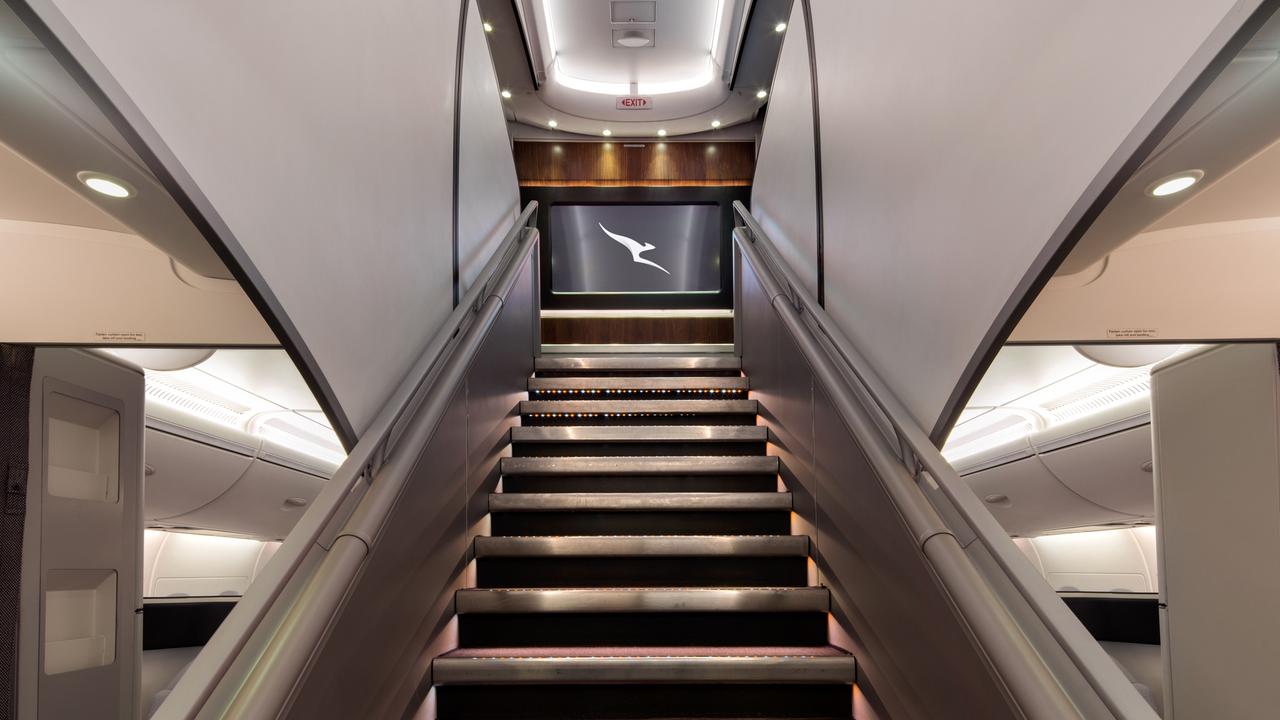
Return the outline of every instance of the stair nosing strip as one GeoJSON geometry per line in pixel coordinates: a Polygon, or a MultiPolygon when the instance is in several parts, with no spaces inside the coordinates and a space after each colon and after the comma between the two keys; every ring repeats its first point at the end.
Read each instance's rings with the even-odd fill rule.
{"type": "Polygon", "coordinates": [[[607,442],[629,444],[675,442],[711,443],[716,442],[766,442],[768,437],[766,427],[757,425],[695,425],[643,426],[519,426],[511,428],[511,443],[570,443],[607,442]]]}
{"type": "Polygon", "coordinates": [[[790,511],[793,507],[792,494],[788,492],[644,492],[622,493],[567,492],[563,493],[491,493],[489,497],[489,511],[529,513],[550,512],[768,512],[790,511]]]}
{"type": "Polygon", "coordinates": [[[775,456],[632,456],[602,457],[587,456],[583,457],[505,457],[500,460],[502,475],[553,476],[584,475],[741,475],[776,474],[780,471],[780,460],[775,456]],[[624,470],[617,470],[620,465],[629,466],[624,470]]]}
{"type": "Polygon", "coordinates": [[[478,536],[473,539],[475,557],[783,557],[805,557],[810,553],[809,537],[800,535],[663,535],[603,536],[580,535],[576,536],[478,536]]]}
{"type": "Polygon", "coordinates": [[[641,683],[652,682],[692,683],[705,682],[735,683],[824,684],[852,684],[857,663],[851,655],[794,655],[787,656],[522,657],[469,658],[465,657],[437,657],[433,664],[433,682],[440,685],[461,684],[535,684],[589,682],[641,683]]]}
{"type": "Polygon", "coordinates": [[[712,612],[754,612],[759,613],[828,612],[830,608],[830,592],[825,586],[808,587],[746,588],[660,588],[462,589],[456,594],[455,605],[457,614],[528,614],[712,612]]]}

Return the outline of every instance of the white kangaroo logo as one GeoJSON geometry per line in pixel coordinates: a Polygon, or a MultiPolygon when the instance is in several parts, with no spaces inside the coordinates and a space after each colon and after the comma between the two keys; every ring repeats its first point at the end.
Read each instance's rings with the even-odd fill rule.
{"type": "Polygon", "coordinates": [[[667,274],[670,275],[669,271],[657,263],[641,257],[641,253],[656,249],[656,246],[647,242],[642,245],[633,239],[629,237],[613,233],[604,227],[602,223],[598,223],[604,233],[611,238],[625,247],[629,250],[635,263],[648,265],[658,269],[667,274]]]}

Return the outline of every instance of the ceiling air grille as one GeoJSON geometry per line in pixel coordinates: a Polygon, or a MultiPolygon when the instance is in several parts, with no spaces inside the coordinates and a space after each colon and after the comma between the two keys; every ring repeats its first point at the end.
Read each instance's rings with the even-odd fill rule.
{"type": "Polygon", "coordinates": [[[656,23],[656,0],[614,0],[610,5],[611,23],[656,23]]]}

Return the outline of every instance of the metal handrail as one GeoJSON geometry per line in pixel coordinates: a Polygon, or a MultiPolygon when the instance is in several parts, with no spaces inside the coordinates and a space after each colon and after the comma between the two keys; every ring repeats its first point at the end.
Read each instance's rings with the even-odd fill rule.
{"type": "Polygon", "coordinates": [[[374,484],[374,476],[394,451],[408,423],[466,337],[486,322],[475,323],[499,286],[504,292],[519,261],[536,242],[537,201],[527,203],[484,268],[365,431],[259,576],[229,614],[153,717],[162,720],[193,720],[230,671],[237,659],[289,587],[317,577],[318,567],[304,580],[303,566],[316,549],[329,553],[326,559],[349,556],[350,543],[340,543],[339,531],[374,484]]]}
{"type": "MultiPolygon", "coordinates": [[[[757,256],[782,295],[800,317],[793,330],[802,327],[821,338],[820,346],[807,348],[812,359],[821,363],[823,356],[838,361],[839,374],[857,384],[855,396],[869,402],[888,448],[914,479],[962,549],[977,541],[988,551],[1019,596],[1049,632],[1108,709],[1119,718],[1154,717],[1152,710],[1128,682],[1118,682],[1111,660],[1011,542],[1008,535],[941,454],[912,415],[796,277],[762,227],[741,202],[734,201],[734,213],[743,222],[735,236],[759,252],[743,254],[757,256]]],[[[930,538],[921,538],[922,550],[930,538]]],[[[927,527],[915,528],[927,534],[927,527]]]]}

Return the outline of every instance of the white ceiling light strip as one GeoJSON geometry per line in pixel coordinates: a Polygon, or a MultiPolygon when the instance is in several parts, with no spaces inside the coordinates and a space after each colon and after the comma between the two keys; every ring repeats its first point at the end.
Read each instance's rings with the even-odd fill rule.
{"type": "MultiPolygon", "coordinates": [[[[550,52],[549,74],[555,82],[569,89],[587,93],[607,95],[628,95],[632,93],[631,83],[598,81],[573,76],[564,72],[560,64],[551,4],[551,0],[542,0],[542,11],[550,52]]],[[[696,90],[709,84],[715,77],[715,55],[721,30],[725,4],[723,0],[718,0],[714,18],[706,65],[698,74],[677,80],[658,82],[642,82],[637,84],[635,92],[642,95],[659,95],[696,90]]]]}

